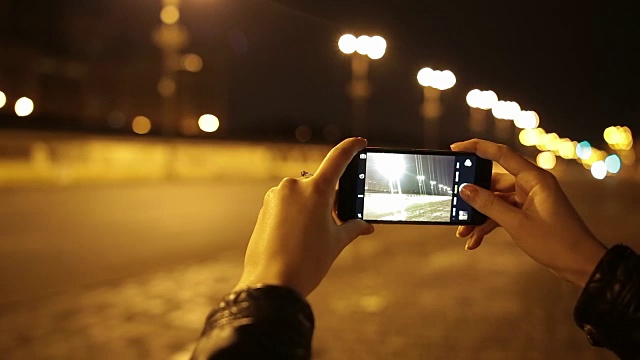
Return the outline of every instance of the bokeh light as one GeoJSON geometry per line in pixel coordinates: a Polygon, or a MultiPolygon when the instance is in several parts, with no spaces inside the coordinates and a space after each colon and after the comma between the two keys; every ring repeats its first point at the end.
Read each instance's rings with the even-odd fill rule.
{"type": "Polygon", "coordinates": [[[340,50],[341,51],[346,54],[351,54],[356,51],[357,45],[357,39],[354,35],[350,34],[346,34],[341,36],[338,42],[338,46],[340,50]]]}
{"type": "Polygon", "coordinates": [[[30,115],[34,110],[34,103],[30,98],[26,97],[21,97],[16,101],[14,109],[17,116],[22,117],[24,117],[30,115]]]}
{"type": "Polygon", "coordinates": [[[370,37],[366,35],[362,35],[357,38],[356,45],[356,52],[357,52],[362,55],[366,55],[369,53],[370,45],[370,37]]]}
{"type": "Polygon", "coordinates": [[[557,162],[555,154],[549,151],[545,151],[538,154],[536,158],[536,162],[538,166],[544,169],[553,169],[556,165],[557,162]]]}
{"type": "Polygon", "coordinates": [[[215,116],[211,114],[205,114],[199,117],[198,124],[199,128],[204,132],[210,133],[214,132],[218,129],[220,124],[219,119],[215,116]]]}
{"type": "Polygon", "coordinates": [[[577,143],[572,141],[568,139],[562,139],[557,151],[560,156],[564,159],[575,159],[577,155],[576,154],[576,149],[577,143]]]}
{"type": "Polygon", "coordinates": [[[533,146],[537,144],[538,139],[538,135],[534,129],[525,129],[521,130],[518,137],[521,144],[525,146],[533,146]]]}
{"type": "Polygon", "coordinates": [[[0,108],[4,107],[4,106],[6,103],[6,96],[4,92],[0,91],[0,108]]]}
{"type": "Polygon", "coordinates": [[[608,172],[613,174],[617,174],[620,170],[622,165],[621,159],[618,155],[614,154],[610,154],[605,160],[605,164],[608,172]]]}
{"type": "Polygon", "coordinates": [[[592,150],[591,144],[587,141],[583,141],[579,143],[578,143],[576,147],[576,154],[580,159],[585,160],[589,159],[591,156],[593,151],[592,150]]]}
{"type": "Polygon", "coordinates": [[[492,111],[493,116],[499,119],[508,120],[514,120],[518,115],[521,111],[520,105],[515,102],[511,101],[504,101],[500,100],[493,106],[492,111]]]}
{"type": "Polygon", "coordinates": [[[593,177],[597,179],[601,180],[605,178],[607,174],[607,167],[604,161],[596,161],[591,167],[591,172],[593,177]]]}
{"type": "Polygon", "coordinates": [[[160,15],[160,18],[163,23],[167,25],[172,25],[176,23],[180,18],[180,12],[176,5],[167,5],[162,8],[160,15]]]}
{"type": "Polygon", "coordinates": [[[189,54],[184,54],[181,58],[181,67],[185,70],[193,73],[197,73],[202,69],[203,65],[203,60],[199,55],[191,53],[187,53],[189,54]]]}
{"type": "Polygon", "coordinates": [[[456,77],[450,70],[446,70],[442,71],[432,69],[427,67],[422,69],[418,72],[417,77],[419,84],[426,87],[431,87],[440,90],[446,90],[451,88],[455,85],[456,81],[456,77]]]}
{"type": "Polygon", "coordinates": [[[383,57],[386,51],[387,45],[386,40],[380,36],[372,36],[369,41],[369,50],[367,55],[372,59],[375,60],[379,59],[383,57]]]}
{"type": "Polygon", "coordinates": [[[431,78],[434,71],[433,69],[426,67],[425,67],[418,72],[417,77],[419,84],[426,87],[427,86],[431,86],[431,78]]]}
{"type": "Polygon", "coordinates": [[[531,129],[535,128],[539,126],[539,117],[535,111],[521,111],[514,117],[514,125],[519,128],[524,129],[531,129]]]}
{"type": "Polygon", "coordinates": [[[482,91],[481,103],[480,108],[486,110],[488,110],[492,108],[499,100],[497,94],[493,91],[490,90],[486,91],[482,91]]]}
{"type": "Polygon", "coordinates": [[[480,108],[481,102],[482,91],[478,89],[473,89],[467,94],[466,99],[468,105],[473,108],[480,108]]]}
{"type": "Polygon", "coordinates": [[[132,126],[132,130],[137,134],[144,135],[142,134],[146,134],[151,130],[152,124],[151,126],[151,121],[147,117],[141,116],[137,116],[133,119],[132,126]]]}
{"type": "Polygon", "coordinates": [[[614,126],[606,128],[603,134],[606,142],[608,143],[609,147],[615,150],[630,150],[633,146],[633,136],[631,131],[628,127],[614,126]]]}

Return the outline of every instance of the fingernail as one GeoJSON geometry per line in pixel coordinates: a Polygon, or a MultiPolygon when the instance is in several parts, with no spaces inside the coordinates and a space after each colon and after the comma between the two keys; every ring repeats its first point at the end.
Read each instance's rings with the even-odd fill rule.
{"type": "Polygon", "coordinates": [[[458,142],[451,144],[450,147],[452,150],[460,144],[460,142],[458,142]]]}
{"type": "Polygon", "coordinates": [[[456,237],[460,238],[461,236],[460,237],[461,228],[458,228],[455,235],[456,235],[456,237]]]}
{"type": "Polygon", "coordinates": [[[471,246],[473,242],[473,238],[471,238],[466,242],[465,249],[466,250],[471,250],[471,246]]]}
{"type": "Polygon", "coordinates": [[[460,189],[460,193],[462,197],[466,200],[474,200],[478,193],[478,190],[471,184],[465,183],[461,185],[460,189]]]}

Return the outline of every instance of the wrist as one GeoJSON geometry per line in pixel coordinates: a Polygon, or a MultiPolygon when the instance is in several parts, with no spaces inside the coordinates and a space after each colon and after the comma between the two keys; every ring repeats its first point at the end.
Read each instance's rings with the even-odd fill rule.
{"type": "Polygon", "coordinates": [[[293,285],[289,282],[284,280],[279,277],[271,276],[248,276],[243,274],[243,275],[237,284],[233,289],[232,292],[241,291],[250,288],[262,287],[269,286],[273,286],[287,288],[293,290],[301,295],[301,297],[305,298],[307,294],[302,291],[297,287],[293,285]]]}
{"type": "Polygon", "coordinates": [[[589,247],[578,249],[576,249],[575,253],[580,255],[575,260],[573,264],[570,264],[570,267],[561,271],[557,271],[558,275],[564,279],[582,288],[584,288],[596,267],[608,249],[596,239],[589,247]]]}

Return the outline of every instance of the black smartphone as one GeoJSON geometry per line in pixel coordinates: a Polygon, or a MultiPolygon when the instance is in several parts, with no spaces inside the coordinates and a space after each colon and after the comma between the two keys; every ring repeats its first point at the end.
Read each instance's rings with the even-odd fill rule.
{"type": "Polygon", "coordinates": [[[359,152],[349,164],[339,182],[337,217],[343,221],[357,218],[374,223],[427,224],[458,225],[480,225],[486,220],[486,216],[474,209],[459,196],[460,185],[471,183],[489,189],[491,184],[492,162],[472,153],[432,150],[416,150],[377,148],[370,147],[359,152]]]}

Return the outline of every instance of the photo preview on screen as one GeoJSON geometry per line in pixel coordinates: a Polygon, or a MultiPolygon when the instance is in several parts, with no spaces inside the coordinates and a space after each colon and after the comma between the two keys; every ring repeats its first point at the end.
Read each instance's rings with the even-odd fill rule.
{"type": "Polygon", "coordinates": [[[463,222],[469,220],[469,206],[459,198],[459,186],[466,182],[473,182],[474,164],[469,158],[452,155],[421,154],[381,152],[370,152],[360,155],[360,179],[364,186],[364,191],[358,196],[362,202],[362,214],[357,215],[365,220],[409,222],[463,222]]]}

